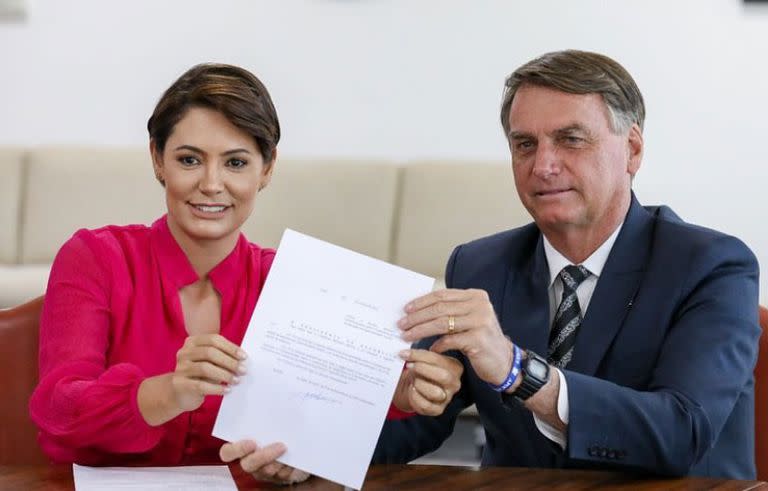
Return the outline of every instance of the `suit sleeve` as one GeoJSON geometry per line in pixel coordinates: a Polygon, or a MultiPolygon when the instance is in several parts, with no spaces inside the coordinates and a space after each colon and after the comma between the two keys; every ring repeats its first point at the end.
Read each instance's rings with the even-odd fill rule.
{"type": "MultiPolygon", "coordinates": [[[[417,415],[404,419],[396,420],[390,419],[385,422],[372,459],[372,464],[403,464],[422,456],[437,449],[452,433],[458,414],[471,403],[467,389],[467,384],[462,379],[462,386],[460,390],[446,408],[442,415],[436,417],[417,415]]],[[[452,273],[460,247],[457,247],[451,255],[446,268],[446,284],[450,288],[453,283],[452,273]]],[[[427,338],[416,344],[416,348],[428,349],[436,338],[427,338]]],[[[460,354],[454,353],[448,353],[461,361],[465,365],[464,378],[466,375],[466,362],[460,354]]]]}
{"type": "Polygon", "coordinates": [[[43,450],[53,461],[64,462],[78,461],[81,449],[120,453],[148,451],[158,443],[164,432],[162,427],[150,427],[140,414],[137,403],[137,392],[144,375],[136,365],[123,363],[107,366],[106,355],[110,339],[110,273],[101,265],[109,260],[102,255],[100,262],[92,247],[95,241],[88,231],[81,231],[66,243],[59,252],[52,267],[40,324],[40,380],[30,400],[30,416],[47,438],[41,439],[43,450]]]}
{"type": "Polygon", "coordinates": [[[679,259],[689,261],[688,275],[680,289],[680,297],[647,389],[640,392],[608,381],[565,370],[570,406],[567,453],[569,458],[606,464],[612,463],[674,475],[685,475],[716,442],[739,397],[751,389],[752,372],[756,361],[760,329],[757,322],[758,302],[758,266],[753,254],[739,240],[723,236],[696,250],[690,257],[679,259]],[[612,462],[606,461],[605,448],[614,453],[612,462]]]}

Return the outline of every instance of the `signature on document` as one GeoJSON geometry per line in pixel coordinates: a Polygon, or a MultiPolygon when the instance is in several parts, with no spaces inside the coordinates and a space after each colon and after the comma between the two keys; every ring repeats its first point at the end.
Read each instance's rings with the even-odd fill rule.
{"type": "Polygon", "coordinates": [[[293,394],[293,399],[297,399],[301,401],[315,401],[323,403],[330,405],[340,405],[341,401],[337,399],[327,396],[319,392],[297,392],[293,394]]]}

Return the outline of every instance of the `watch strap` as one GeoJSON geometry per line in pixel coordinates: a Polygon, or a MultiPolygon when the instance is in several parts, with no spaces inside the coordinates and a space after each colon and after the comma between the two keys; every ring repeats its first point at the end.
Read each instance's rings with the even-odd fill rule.
{"type": "Polygon", "coordinates": [[[522,375],[521,383],[513,393],[508,395],[513,397],[518,403],[523,403],[541,389],[549,380],[550,369],[546,359],[527,349],[526,354],[526,359],[523,361],[521,369],[522,375]],[[542,363],[546,368],[545,377],[540,379],[530,374],[527,368],[532,363],[542,363]]]}

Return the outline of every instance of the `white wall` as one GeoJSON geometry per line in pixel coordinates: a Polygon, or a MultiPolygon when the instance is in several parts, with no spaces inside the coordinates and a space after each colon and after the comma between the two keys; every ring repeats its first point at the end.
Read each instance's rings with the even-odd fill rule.
{"type": "MultiPolygon", "coordinates": [[[[670,203],[684,218],[743,237],[768,270],[767,130],[768,90],[768,6],[745,6],[741,0],[557,0],[541,1],[481,0],[324,0],[164,1],[28,0],[27,22],[0,24],[0,144],[146,144],[145,123],[161,91],[185,69],[199,61],[223,61],[242,65],[257,73],[272,91],[285,133],[279,151],[290,156],[345,156],[408,159],[426,157],[507,159],[506,147],[497,120],[503,78],[520,64],[545,51],[568,48],[596,50],[617,58],[634,75],[645,96],[648,110],[645,159],[635,187],[644,203],[670,203]]],[[[761,281],[761,302],[768,303],[768,271],[761,281]]]]}

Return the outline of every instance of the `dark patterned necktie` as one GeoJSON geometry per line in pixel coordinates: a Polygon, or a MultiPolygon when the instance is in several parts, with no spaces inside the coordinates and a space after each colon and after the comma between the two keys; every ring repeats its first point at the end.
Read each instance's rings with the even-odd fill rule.
{"type": "Polygon", "coordinates": [[[582,315],[576,291],[577,287],[592,274],[583,266],[569,265],[562,269],[559,275],[563,285],[563,293],[561,302],[555,315],[549,339],[548,362],[559,368],[564,368],[571,360],[578,330],[582,320],[582,315]]]}

